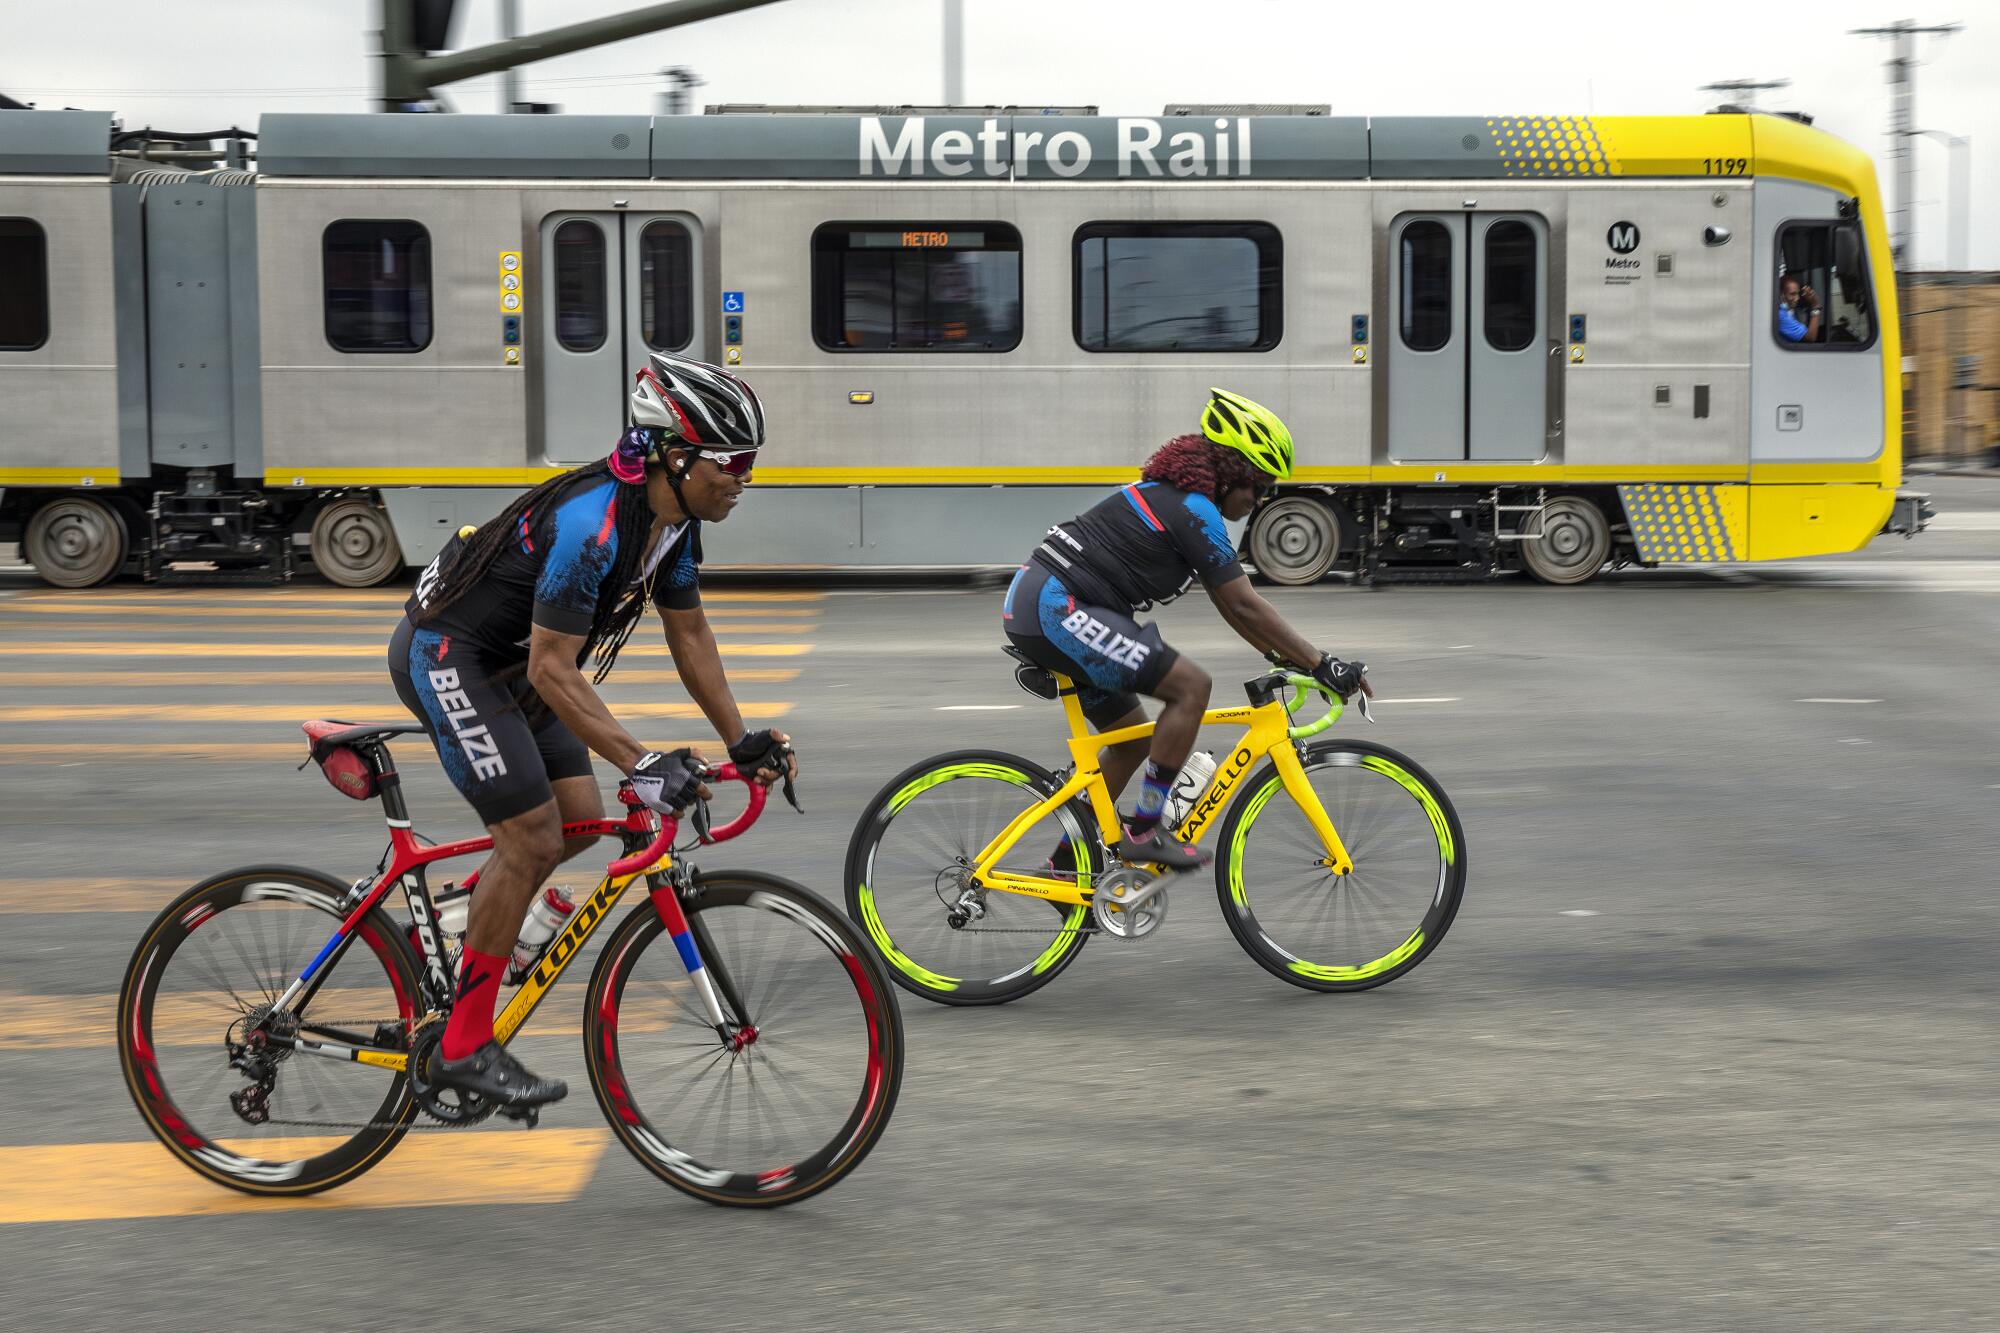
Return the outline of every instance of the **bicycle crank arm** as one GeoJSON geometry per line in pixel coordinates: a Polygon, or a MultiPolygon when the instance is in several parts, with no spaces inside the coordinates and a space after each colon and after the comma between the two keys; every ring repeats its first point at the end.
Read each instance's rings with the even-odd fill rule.
{"type": "Polygon", "coordinates": [[[1114,874],[1105,877],[1094,893],[1094,900],[1111,903],[1123,911],[1135,910],[1169,886],[1169,875],[1157,874],[1142,882],[1128,885],[1125,878],[1114,874]]]}

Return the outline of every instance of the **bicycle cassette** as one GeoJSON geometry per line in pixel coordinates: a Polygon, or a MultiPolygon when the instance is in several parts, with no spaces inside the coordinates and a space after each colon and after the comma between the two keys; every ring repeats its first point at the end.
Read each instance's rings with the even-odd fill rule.
{"type": "Polygon", "coordinates": [[[1124,940],[1135,940],[1149,935],[1163,924],[1167,909],[1167,896],[1163,879],[1154,873],[1131,867],[1123,867],[1098,876],[1093,888],[1092,911],[1099,930],[1105,935],[1124,940]]]}

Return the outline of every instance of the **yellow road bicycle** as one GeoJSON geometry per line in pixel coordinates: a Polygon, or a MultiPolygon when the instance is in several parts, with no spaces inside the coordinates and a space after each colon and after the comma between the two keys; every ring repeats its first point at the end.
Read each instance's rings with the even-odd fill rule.
{"type": "MultiPolygon", "coordinates": [[[[924,760],[891,780],[866,807],[851,842],[846,867],[846,907],[890,965],[891,978],[912,993],[949,1005],[999,1004],[1035,991],[1069,966],[1093,933],[1131,941],[1153,934],[1165,921],[1170,876],[1151,866],[1123,863],[1107,851],[1123,834],[1098,764],[1102,748],[1151,735],[1153,723],[1093,735],[1071,680],[1022,660],[1016,679],[1030,692],[1063,704],[1073,764],[1059,774],[1011,753],[964,749],[924,760]]],[[[1177,829],[1181,839],[1196,844],[1221,817],[1215,880],[1223,916],[1239,943],[1263,967],[1286,982],[1317,991],[1356,991],[1384,984],[1416,967],[1443,939],[1461,902],[1466,876],[1466,840],[1452,803],[1419,765],[1387,747],[1345,740],[1314,741],[1344,712],[1340,698],[1307,675],[1279,671],[1245,683],[1248,705],[1207,710],[1203,725],[1241,724],[1245,734],[1220,757],[1211,786],[1196,798],[1177,829]],[[1295,726],[1293,715],[1315,693],[1329,705],[1318,720],[1295,726]]]]}

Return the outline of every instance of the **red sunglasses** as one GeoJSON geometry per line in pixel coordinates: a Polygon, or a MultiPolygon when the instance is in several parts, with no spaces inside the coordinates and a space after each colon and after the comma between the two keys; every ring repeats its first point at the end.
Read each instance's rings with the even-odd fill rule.
{"type": "Polygon", "coordinates": [[[721,471],[731,476],[744,477],[751,475],[756,459],[757,450],[715,451],[703,448],[695,448],[694,453],[715,463],[721,471]]]}

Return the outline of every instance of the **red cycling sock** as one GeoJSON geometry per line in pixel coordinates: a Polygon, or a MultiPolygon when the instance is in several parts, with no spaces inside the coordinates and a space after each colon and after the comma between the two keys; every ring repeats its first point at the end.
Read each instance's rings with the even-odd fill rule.
{"type": "Polygon", "coordinates": [[[458,993],[441,1044],[441,1055],[448,1060],[464,1059],[494,1038],[493,1019],[500,984],[509,962],[508,957],[483,954],[467,948],[462,954],[458,993]]]}

